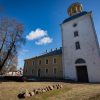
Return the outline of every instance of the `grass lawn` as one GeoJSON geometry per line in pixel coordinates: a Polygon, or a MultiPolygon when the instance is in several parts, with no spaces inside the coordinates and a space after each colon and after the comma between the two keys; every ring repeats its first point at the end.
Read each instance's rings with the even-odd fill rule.
{"type": "MultiPolygon", "coordinates": [[[[45,93],[39,94],[29,98],[24,99],[27,100],[100,100],[100,84],[81,84],[71,83],[67,83],[59,82],[59,83],[63,85],[63,88],[58,90],[53,90],[45,93]]],[[[35,88],[39,88],[48,86],[49,85],[57,84],[58,82],[4,82],[0,83],[0,100],[20,100],[17,98],[17,94],[23,91],[25,91],[25,89],[27,89],[31,91],[32,90],[35,88]]]]}

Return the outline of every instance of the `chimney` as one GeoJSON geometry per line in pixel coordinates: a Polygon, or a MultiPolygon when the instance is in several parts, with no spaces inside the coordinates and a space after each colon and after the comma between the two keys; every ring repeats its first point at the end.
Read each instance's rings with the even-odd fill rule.
{"type": "Polygon", "coordinates": [[[52,48],[51,51],[52,53],[52,48]]]}

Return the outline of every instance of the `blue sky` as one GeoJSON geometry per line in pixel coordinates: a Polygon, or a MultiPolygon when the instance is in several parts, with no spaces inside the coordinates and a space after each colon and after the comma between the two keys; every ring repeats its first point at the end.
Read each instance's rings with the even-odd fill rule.
{"type": "Polygon", "coordinates": [[[1,4],[3,8],[3,12],[1,12],[1,15],[10,17],[15,19],[19,21],[24,24],[25,29],[24,32],[24,36],[26,39],[26,44],[22,46],[20,50],[19,49],[18,60],[18,67],[23,67],[24,61],[24,59],[30,58],[34,56],[36,56],[43,53],[47,50],[49,51],[51,48],[56,49],[54,48],[59,48],[62,44],[61,40],[61,36],[60,23],[62,23],[63,20],[69,17],[67,13],[67,9],[71,4],[75,2],[79,2],[82,3],[84,12],[85,11],[92,11],[93,13],[93,17],[96,30],[99,41],[100,44],[100,41],[100,4],[100,0],[96,1],[98,0],[0,0],[0,6],[1,4]],[[39,37],[39,32],[42,35],[40,36],[39,37]],[[33,35],[34,34],[36,35],[33,35]]]}

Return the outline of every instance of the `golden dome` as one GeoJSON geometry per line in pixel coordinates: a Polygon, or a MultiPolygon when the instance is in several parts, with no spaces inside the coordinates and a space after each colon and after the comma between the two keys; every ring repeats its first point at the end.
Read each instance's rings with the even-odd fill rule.
{"type": "Polygon", "coordinates": [[[67,11],[70,16],[72,16],[78,13],[82,12],[82,4],[78,3],[73,3],[68,9],[67,11]]]}

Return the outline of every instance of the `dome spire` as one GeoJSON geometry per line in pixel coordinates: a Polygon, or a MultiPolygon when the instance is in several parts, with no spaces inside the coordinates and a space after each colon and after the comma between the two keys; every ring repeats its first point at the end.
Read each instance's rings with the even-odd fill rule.
{"type": "Polygon", "coordinates": [[[70,16],[72,16],[78,13],[82,12],[83,6],[82,8],[82,4],[81,4],[77,2],[78,3],[73,3],[68,9],[67,11],[70,16]]]}

